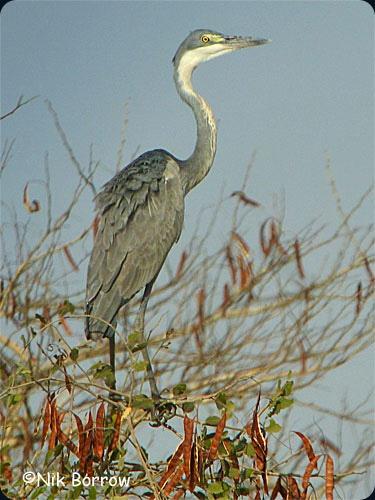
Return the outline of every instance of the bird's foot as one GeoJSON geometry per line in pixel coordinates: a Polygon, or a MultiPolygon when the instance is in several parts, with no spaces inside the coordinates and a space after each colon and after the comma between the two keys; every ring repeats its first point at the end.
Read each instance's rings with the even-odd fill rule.
{"type": "Polygon", "coordinates": [[[152,422],[149,424],[153,427],[158,427],[162,425],[167,424],[165,423],[176,415],[177,407],[175,404],[170,401],[161,399],[159,398],[155,403],[154,407],[151,411],[152,422]]]}

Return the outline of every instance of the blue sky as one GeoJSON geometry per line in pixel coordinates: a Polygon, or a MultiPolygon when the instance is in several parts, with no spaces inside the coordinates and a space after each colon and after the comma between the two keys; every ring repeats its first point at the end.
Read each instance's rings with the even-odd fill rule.
{"type": "MultiPolygon", "coordinates": [[[[1,140],[16,138],[13,158],[4,175],[2,186],[2,202],[18,207],[22,200],[22,190],[28,180],[42,178],[44,153],[49,152],[56,209],[69,199],[73,186],[74,172],[60,143],[43,99],[51,100],[79,160],[87,165],[90,143],[102,165],[95,179],[98,187],[111,177],[115,167],[125,104],[128,116],[124,165],[138,152],[162,146],[180,158],[188,157],[194,147],[195,124],[189,109],[180,102],[174,88],[171,60],[179,43],[193,29],[205,27],[226,33],[272,38],[272,44],[216,59],[199,68],[194,76],[196,88],[211,103],[218,121],[218,149],[214,167],[207,179],[188,196],[185,227],[180,249],[189,240],[202,208],[215,203],[223,190],[227,195],[238,188],[253,151],[257,151],[250,196],[269,204],[269,213],[274,213],[271,201],[276,195],[281,205],[285,203],[285,224],[290,232],[296,232],[317,216],[329,223],[338,222],[325,171],[325,163],[328,154],[345,209],[349,209],[373,181],[374,150],[373,47],[373,12],[367,3],[355,0],[335,2],[244,1],[132,2],[79,2],[21,1],[8,3],[1,13],[1,97],[2,113],[12,108],[20,95],[41,96],[4,123],[1,140]]],[[[358,399],[373,385],[372,356],[363,354],[347,368],[346,376],[353,389],[362,386],[358,399]]],[[[72,231],[92,220],[92,205],[88,196],[85,210],[73,221],[72,231]]],[[[373,218],[373,207],[368,204],[356,215],[355,223],[369,223],[373,218]]],[[[221,243],[224,234],[225,220],[213,234],[213,245],[221,243]]],[[[341,398],[340,377],[332,377],[341,398]]]]}

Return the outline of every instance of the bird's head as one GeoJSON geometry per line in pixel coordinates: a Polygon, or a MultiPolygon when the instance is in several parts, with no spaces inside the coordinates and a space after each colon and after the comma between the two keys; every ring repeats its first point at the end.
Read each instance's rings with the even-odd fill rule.
{"type": "Polygon", "coordinates": [[[173,59],[175,70],[183,66],[192,71],[201,63],[226,53],[235,51],[240,49],[253,47],[265,44],[270,42],[270,40],[250,37],[232,36],[226,35],[206,29],[201,29],[191,32],[180,45],[173,59]]]}

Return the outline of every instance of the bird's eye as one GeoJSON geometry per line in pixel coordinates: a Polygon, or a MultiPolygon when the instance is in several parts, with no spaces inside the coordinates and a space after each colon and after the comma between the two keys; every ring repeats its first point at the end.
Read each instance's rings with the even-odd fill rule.
{"type": "Polygon", "coordinates": [[[201,40],[203,43],[208,43],[210,39],[209,36],[205,35],[202,35],[201,40]]]}

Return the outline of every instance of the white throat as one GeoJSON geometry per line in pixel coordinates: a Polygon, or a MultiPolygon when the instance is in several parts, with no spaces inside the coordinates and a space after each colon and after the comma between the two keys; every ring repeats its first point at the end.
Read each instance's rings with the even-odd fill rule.
{"type": "Polygon", "coordinates": [[[177,71],[178,78],[181,82],[186,84],[186,90],[191,87],[190,83],[191,75],[196,67],[201,63],[207,61],[232,50],[229,47],[223,44],[216,44],[210,46],[197,48],[186,53],[181,57],[177,71]]]}

